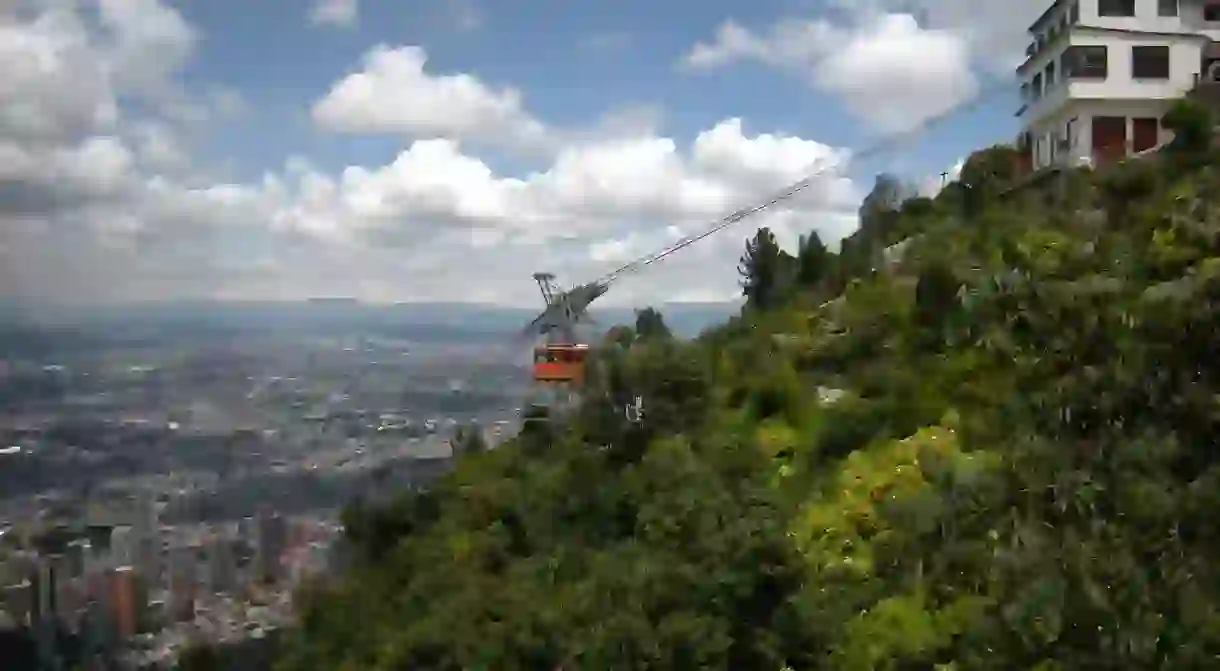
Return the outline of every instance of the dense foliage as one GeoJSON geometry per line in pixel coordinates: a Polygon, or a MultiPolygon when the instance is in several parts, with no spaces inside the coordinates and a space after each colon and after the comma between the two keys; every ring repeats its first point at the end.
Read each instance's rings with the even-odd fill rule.
{"type": "Polygon", "coordinates": [[[811,235],[789,256],[764,229],[749,242],[740,270],[748,303],[741,316],[689,343],[673,339],[648,313],[646,334],[616,328],[591,367],[587,399],[573,418],[535,426],[497,451],[472,450],[449,478],[352,527],[366,554],[352,575],[312,593],[284,669],[1018,669],[1191,669],[1220,665],[1220,453],[1213,447],[1220,416],[1220,361],[1213,346],[1220,320],[1220,163],[1189,113],[1177,115],[1195,130],[1161,154],[1101,171],[1080,171],[1019,187],[1006,147],[985,149],[937,199],[871,200],[862,227],[836,255],[811,235]],[[647,416],[639,425],[625,421],[620,404],[634,396],[646,398],[647,416]]]}

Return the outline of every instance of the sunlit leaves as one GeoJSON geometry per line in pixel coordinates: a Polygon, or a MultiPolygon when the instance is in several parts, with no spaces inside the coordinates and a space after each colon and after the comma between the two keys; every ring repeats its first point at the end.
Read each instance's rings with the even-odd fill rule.
{"type": "Polygon", "coordinates": [[[902,503],[917,502],[923,504],[919,510],[933,517],[916,521],[916,525],[936,525],[935,515],[942,509],[935,499],[920,498],[932,485],[924,468],[959,470],[968,474],[973,462],[984,457],[962,453],[955,433],[942,428],[929,428],[910,438],[853,452],[847,458],[842,468],[829,484],[821,499],[811,503],[798,518],[792,532],[797,543],[815,571],[840,571],[861,575],[868,575],[874,568],[872,541],[884,535],[904,531],[890,519],[887,510],[896,510],[902,503]]]}

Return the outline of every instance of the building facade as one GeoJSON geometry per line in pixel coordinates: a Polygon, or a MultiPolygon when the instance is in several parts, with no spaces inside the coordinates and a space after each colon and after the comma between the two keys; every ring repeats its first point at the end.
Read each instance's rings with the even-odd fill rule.
{"type": "Polygon", "coordinates": [[[1157,147],[1173,135],[1161,127],[1160,119],[1172,104],[1214,73],[1206,72],[1215,40],[1220,40],[1220,0],[1056,0],[1029,29],[1032,39],[1017,73],[1022,83],[1019,115],[1024,129],[1019,142],[1034,169],[1056,164],[1095,165],[1157,147]]]}
{"type": "Polygon", "coordinates": [[[254,581],[265,583],[274,583],[280,579],[281,558],[287,544],[288,529],[286,520],[277,513],[266,507],[261,507],[255,519],[255,532],[253,572],[254,581]]]}

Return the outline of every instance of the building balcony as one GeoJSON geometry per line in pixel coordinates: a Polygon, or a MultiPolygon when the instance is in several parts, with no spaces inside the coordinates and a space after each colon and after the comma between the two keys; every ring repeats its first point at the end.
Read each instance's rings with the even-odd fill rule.
{"type": "Polygon", "coordinates": [[[1032,42],[1026,47],[1025,54],[1026,58],[1022,64],[1018,66],[1018,72],[1024,71],[1043,54],[1053,50],[1057,50],[1061,45],[1066,42],[1070,34],[1072,23],[1065,26],[1061,26],[1051,30],[1043,37],[1032,42]]]}
{"type": "Polygon", "coordinates": [[[1071,80],[1061,80],[1042,93],[1039,97],[1024,101],[1015,114],[1026,124],[1031,123],[1044,116],[1066,103],[1070,96],[1071,80]]]}

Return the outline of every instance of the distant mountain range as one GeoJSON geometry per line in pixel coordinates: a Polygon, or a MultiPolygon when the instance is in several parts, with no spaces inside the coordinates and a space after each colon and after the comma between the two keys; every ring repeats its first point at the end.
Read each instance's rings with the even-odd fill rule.
{"type": "MultiPolygon", "coordinates": [[[[460,303],[407,303],[391,305],[367,304],[345,298],[326,298],[297,302],[226,302],[198,301],[65,309],[33,309],[0,302],[0,334],[29,331],[79,335],[105,334],[107,339],[132,340],[252,333],[295,335],[365,334],[424,341],[478,341],[506,336],[525,326],[537,313],[536,309],[460,303]]],[[[674,303],[657,306],[673,331],[688,338],[738,312],[738,303],[674,303]]],[[[600,331],[618,324],[634,324],[634,310],[627,308],[608,308],[592,310],[600,331]]]]}

